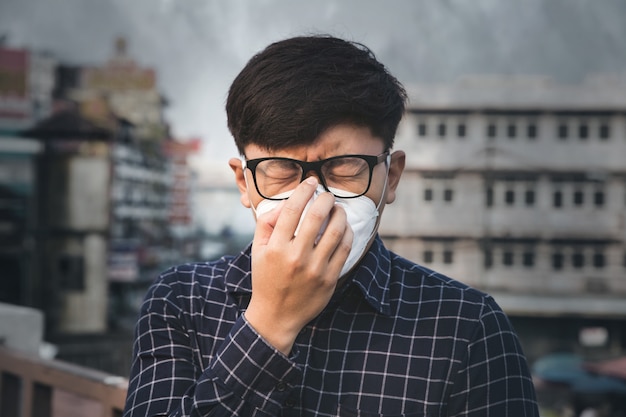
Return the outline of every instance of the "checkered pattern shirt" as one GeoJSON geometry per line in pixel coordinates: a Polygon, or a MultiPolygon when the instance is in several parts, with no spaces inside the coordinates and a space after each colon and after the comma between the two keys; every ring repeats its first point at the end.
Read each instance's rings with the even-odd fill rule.
{"type": "Polygon", "coordinates": [[[251,295],[250,246],[237,257],[226,257],[214,262],[182,265],[164,272],[151,287],[143,304],[137,326],[125,417],[173,416],[446,416],[499,417],[538,416],[533,385],[518,339],[505,315],[491,297],[456,281],[410,262],[388,251],[378,237],[349,282],[337,291],[324,311],[301,331],[290,355],[283,355],[256,333],[243,316],[251,295]]]}

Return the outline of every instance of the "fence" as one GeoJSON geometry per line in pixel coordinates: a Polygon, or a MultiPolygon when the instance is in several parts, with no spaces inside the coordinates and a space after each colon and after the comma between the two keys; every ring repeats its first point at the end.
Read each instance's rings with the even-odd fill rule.
{"type": "Polygon", "coordinates": [[[121,417],[127,389],[127,382],[125,378],[88,368],[57,360],[47,360],[31,355],[0,347],[0,417],[121,417]]]}

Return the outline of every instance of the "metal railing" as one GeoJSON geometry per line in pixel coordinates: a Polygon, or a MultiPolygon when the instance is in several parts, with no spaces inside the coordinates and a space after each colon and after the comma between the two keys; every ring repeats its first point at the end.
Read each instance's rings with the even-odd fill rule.
{"type": "Polygon", "coordinates": [[[128,384],[125,378],[58,360],[48,360],[16,351],[0,347],[0,417],[120,417],[122,413],[128,384]]]}

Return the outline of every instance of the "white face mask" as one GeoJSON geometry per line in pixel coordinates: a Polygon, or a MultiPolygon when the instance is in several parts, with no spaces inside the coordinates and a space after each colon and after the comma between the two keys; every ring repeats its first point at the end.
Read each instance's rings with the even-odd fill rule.
{"type": "MultiPolygon", "coordinates": [[[[336,198],[335,204],[342,206],[346,213],[347,217],[347,221],[353,232],[353,241],[351,250],[339,276],[341,277],[351,270],[361,258],[370,240],[374,236],[380,206],[384,197],[385,190],[387,183],[387,178],[385,178],[385,183],[378,206],[369,198],[363,195],[355,198],[336,198]]],[[[274,209],[281,202],[278,200],[270,200],[264,199],[259,203],[257,207],[251,206],[257,217],[274,209]]],[[[308,209],[312,203],[319,195],[326,191],[321,184],[320,184],[304,209],[299,223],[294,234],[297,235],[304,217],[308,209]]],[[[291,191],[274,196],[276,198],[287,198],[294,191],[291,191]]],[[[326,225],[325,221],[316,240],[316,244],[324,231],[326,225]]]]}

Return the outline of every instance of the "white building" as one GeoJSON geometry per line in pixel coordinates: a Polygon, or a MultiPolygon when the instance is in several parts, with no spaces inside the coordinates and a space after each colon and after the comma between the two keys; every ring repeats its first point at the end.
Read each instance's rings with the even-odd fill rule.
{"type": "Polygon", "coordinates": [[[55,78],[56,59],[48,53],[23,49],[6,48],[0,45],[0,133],[10,134],[29,127],[48,116],[52,109],[52,96],[55,78]]]}
{"type": "Polygon", "coordinates": [[[418,86],[409,90],[409,111],[399,127],[395,148],[407,152],[407,165],[400,184],[396,202],[387,207],[380,232],[390,248],[410,259],[490,293],[511,316],[573,316],[626,319],[626,78],[591,78],[581,85],[556,85],[545,79],[465,79],[453,85],[418,86]]]}

